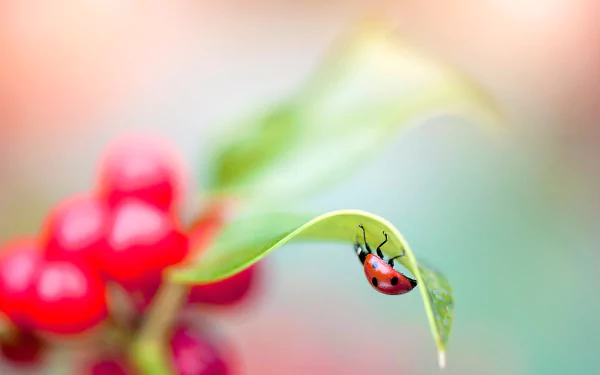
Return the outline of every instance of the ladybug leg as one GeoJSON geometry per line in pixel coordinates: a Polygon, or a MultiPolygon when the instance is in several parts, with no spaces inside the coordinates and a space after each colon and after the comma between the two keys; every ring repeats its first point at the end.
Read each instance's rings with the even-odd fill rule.
{"type": "Polygon", "coordinates": [[[379,257],[383,259],[383,254],[380,249],[388,240],[388,236],[386,232],[384,231],[383,230],[384,237],[385,235],[385,240],[378,246],[376,250],[379,257]]]}
{"type": "Polygon", "coordinates": [[[363,233],[363,238],[367,254],[371,254],[372,252],[366,240],[366,234],[365,229],[362,224],[359,224],[359,228],[361,228],[363,233]]]}
{"type": "Polygon", "coordinates": [[[392,257],[394,258],[389,259],[388,264],[393,267],[394,263],[394,259],[399,258],[405,256],[405,251],[406,250],[402,249],[403,250],[402,254],[392,257]]]}

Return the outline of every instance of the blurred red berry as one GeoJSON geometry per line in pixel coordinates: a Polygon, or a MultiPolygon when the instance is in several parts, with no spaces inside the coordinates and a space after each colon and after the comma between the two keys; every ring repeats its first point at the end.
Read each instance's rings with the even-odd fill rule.
{"type": "Polygon", "coordinates": [[[124,285],[125,289],[138,313],[144,313],[151,303],[158,291],[162,282],[162,275],[158,274],[153,275],[153,276],[145,278],[143,282],[128,285],[124,285]]]}
{"type": "Polygon", "coordinates": [[[109,221],[109,210],[103,201],[91,195],[86,195],[69,199],[56,206],[51,212],[46,220],[42,232],[42,245],[45,250],[46,259],[55,260],[64,260],[93,266],[94,256],[107,251],[107,243],[106,238],[109,221]]]}
{"type": "Polygon", "coordinates": [[[95,362],[85,367],[81,374],[82,375],[132,375],[133,373],[129,368],[123,361],[116,359],[103,359],[95,362]]]}
{"type": "Polygon", "coordinates": [[[21,239],[8,244],[0,251],[0,309],[14,324],[25,328],[30,323],[29,318],[29,314],[32,310],[31,301],[32,303],[32,285],[37,272],[42,261],[42,254],[38,246],[34,240],[30,239],[21,239]]]}
{"type": "Polygon", "coordinates": [[[193,256],[199,256],[215,239],[227,221],[228,207],[227,203],[216,203],[207,209],[207,211],[194,222],[189,233],[190,249],[190,253],[193,256]]]}
{"type": "Polygon", "coordinates": [[[9,341],[4,342],[0,345],[0,349],[3,357],[6,361],[16,366],[28,367],[32,366],[36,366],[41,363],[45,349],[44,343],[35,335],[31,332],[27,331],[19,331],[16,336],[9,341]]]}
{"type": "Polygon", "coordinates": [[[174,331],[170,341],[175,369],[179,375],[225,375],[229,373],[229,369],[224,360],[214,347],[197,331],[190,327],[182,326],[178,326],[174,331]]]}
{"type": "Polygon", "coordinates": [[[159,208],[166,210],[174,206],[183,194],[183,175],[181,165],[176,153],[172,151],[170,146],[156,139],[136,137],[125,137],[109,146],[99,168],[98,184],[101,194],[113,205],[127,198],[134,197],[154,205],[159,208]]]}
{"type": "MultiPolygon", "coordinates": [[[[261,268],[256,264],[222,281],[208,284],[192,286],[189,293],[188,300],[188,305],[193,305],[202,304],[206,305],[229,306],[237,305],[246,299],[249,295],[256,282],[257,273],[261,268]]],[[[162,281],[160,274],[154,277],[145,279],[143,283],[138,283],[127,289],[135,307],[139,313],[143,313],[148,308],[159,289],[162,281]]]]}
{"type": "Polygon", "coordinates": [[[173,214],[162,211],[153,206],[138,200],[130,199],[122,202],[114,208],[111,224],[107,238],[109,246],[107,251],[100,254],[98,264],[111,278],[127,287],[155,277],[166,267],[179,263],[186,257],[188,249],[188,239],[186,234],[181,230],[180,225],[173,214]]]}
{"type": "Polygon", "coordinates": [[[258,271],[258,263],[228,278],[221,281],[209,284],[193,286],[189,295],[189,303],[194,304],[200,303],[204,304],[223,305],[231,305],[242,301],[249,293],[255,283],[256,274],[258,271]]]}
{"type": "MultiPolygon", "coordinates": [[[[258,263],[224,280],[209,284],[193,286],[189,295],[189,303],[194,304],[198,303],[220,305],[228,305],[240,302],[247,296],[254,285],[258,270],[258,263]]],[[[206,214],[193,227],[190,233],[190,247],[197,253],[201,253],[214,239],[225,222],[225,206],[216,206],[206,214]]]]}
{"type": "MultiPolygon", "coordinates": [[[[257,275],[260,271],[260,267],[256,264],[222,281],[209,284],[199,285],[191,287],[188,300],[189,304],[233,305],[242,301],[247,297],[256,283],[257,275]]],[[[201,253],[211,243],[223,224],[224,220],[220,207],[216,207],[195,223],[189,234],[190,253],[201,253]]],[[[149,306],[158,290],[162,281],[161,274],[155,274],[146,278],[143,283],[138,283],[127,289],[133,300],[134,304],[140,313],[145,311],[149,306]]]]}
{"type": "Polygon", "coordinates": [[[31,311],[32,324],[34,329],[53,334],[63,334],[68,335],[81,333],[95,326],[105,319],[107,315],[107,303],[105,286],[97,273],[90,269],[69,262],[59,261],[49,261],[42,263],[33,284],[31,311]]]}

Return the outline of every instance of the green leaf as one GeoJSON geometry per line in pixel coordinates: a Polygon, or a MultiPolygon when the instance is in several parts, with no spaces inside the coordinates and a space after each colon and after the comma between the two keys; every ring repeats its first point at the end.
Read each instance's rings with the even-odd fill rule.
{"type": "Polygon", "coordinates": [[[495,110],[486,97],[466,79],[453,70],[401,40],[384,25],[368,24],[342,42],[305,84],[287,98],[272,104],[250,117],[246,116],[213,142],[215,146],[208,178],[210,194],[244,197],[272,202],[277,199],[301,198],[339,180],[358,168],[401,131],[409,129],[410,125],[422,123],[425,118],[440,114],[460,115],[482,126],[494,126],[495,110]]]}
{"type": "Polygon", "coordinates": [[[173,282],[185,284],[200,284],[214,282],[231,276],[255,263],[292,239],[345,242],[353,245],[359,233],[358,225],[362,224],[365,228],[368,236],[376,244],[383,240],[382,230],[388,233],[388,244],[382,248],[385,255],[392,257],[406,251],[406,256],[397,260],[412,273],[418,282],[418,288],[422,296],[432,333],[438,349],[441,367],[445,366],[445,351],[452,325],[454,312],[453,293],[448,281],[441,274],[418,262],[405,239],[394,226],[382,218],[369,213],[357,210],[342,210],[328,213],[312,219],[306,215],[290,213],[278,213],[248,214],[233,221],[223,230],[213,245],[194,264],[171,270],[169,276],[173,282]]]}

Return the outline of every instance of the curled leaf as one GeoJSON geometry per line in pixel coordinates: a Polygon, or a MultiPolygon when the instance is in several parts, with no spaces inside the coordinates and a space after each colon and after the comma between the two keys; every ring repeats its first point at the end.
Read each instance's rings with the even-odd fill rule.
{"type": "Polygon", "coordinates": [[[418,282],[418,288],[422,297],[433,337],[438,349],[441,367],[445,366],[445,352],[452,326],[454,311],[453,293],[448,281],[443,275],[418,262],[408,244],[399,231],[391,224],[382,218],[367,212],[356,210],[341,210],[325,214],[312,219],[306,215],[291,213],[267,213],[242,216],[228,225],[216,240],[213,246],[206,251],[198,261],[181,268],[172,269],[169,275],[171,281],[184,284],[198,284],[209,283],[229,277],[257,262],[276,249],[292,240],[335,241],[353,244],[356,240],[359,223],[364,226],[368,237],[378,240],[383,239],[382,230],[388,233],[388,245],[382,248],[384,254],[389,257],[398,255],[405,251],[406,255],[396,260],[412,273],[418,282]]]}

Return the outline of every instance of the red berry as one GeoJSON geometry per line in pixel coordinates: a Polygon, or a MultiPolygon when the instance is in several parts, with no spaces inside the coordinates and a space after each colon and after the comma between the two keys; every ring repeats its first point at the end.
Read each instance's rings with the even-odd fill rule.
{"type": "Polygon", "coordinates": [[[36,335],[28,331],[20,331],[16,336],[9,341],[2,343],[0,347],[4,359],[16,366],[36,366],[40,364],[44,353],[45,345],[36,335]]]}
{"type": "Polygon", "coordinates": [[[138,284],[149,278],[153,278],[165,268],[180,262],[186,257],[188,249],[188,239],[181,229],[173,214],[162,211],[153,206],[141,201],[131,199],[122,202],[114,208],[108,238],[109,248],[99,256],[99,265],[110,277],[126,286],[138,284]]]}
{"type": "MultiPolygon", "coordinates": [[[[225,306],[238,304],[245,300],[249,295],[256,282],[256,273],[259,272],[258,264],[256,264],[224,280],[209,284],[192,286],[189,293],[188,300],[188,305],[194,305],[199,304],[225,306]]],[[[150,277],[141,282],[126,288],[138,312],[143,313],[148,308],[159,289],[162,281],[160,274],[154,277],[150,277]]]]}
{"type": "Polygon", "coordinates": [[[45,249],[47,259],[54,260],[64,260],[93,266],[93,257],[107,250],[106,236],[108,228],[109,212],[108,208],[103,201],[91,195],[79,196],[65,201],[54,208],[46,220],[42,233],[42,244],[45,249]]]}
{"type": "Polygon", "coordinates": [[[189,297],[189,303],[195,304],[198,303],[220,305],[228,305],[237,303],[242,301],[248,294],[255,282],[256,275],[258,264],[256,264],[228,278],[218,282],[204,285],[199,285],[192,287],[189,297]]]}
{"type": "Polygon", "coordinates": [[[36,274],[42,261],[42,254],[37,244],[32,239],[23,239],[8,244],[0,251],[0,310],[15,324],[23,327],[29,324],[29,314],[32,310],[31,301],[31,288],[36,274]]]}
{"type": "Polygon", "coordinates": [[[87,268],[69,262],[59,261],[49,261],[41,264],[33,285],[32,308],[31,312],[33,327],[38,330],[54,334],[79,334],[95,326],[107,317],[107,302],[105,292],[105,286],[97,273],[87,268]]]}
{"type": "Polygon", "coordinates": [[[133,197],[143,200],[165,210],[173,206],[183,193],[181,166],[176,153],[172,151],[170,146],[156,139],[137,137],[124,137],[110,146],[101,163],[99,171],[99,188],[101,193],[112,205],[116,204],[126,198],[133,197]]]}
{"type": "Polygon", "coordinates": [[[144,313],[150,305],[152,301],[159,289],[162,282],[162,275],[158,274],[147,278],[142,282],[131,285],[125,285],[125,289],[132,301],[134,308],[140,313],[144,313]]]}
{"type": "MultiPolygon", "coordinates": [[[[192,287],[189,297],[189,303],[199,303],[221,305],[227,305],[234,304],[241,301],[247,296],[255,282],[258,264],[256,264],[228,278],[218,282],[203,285],[199,285],[192,287]]],[[[190,240],[192,251],[202,252],[212,241],[224,224],[225,220],[225,207],[217,206],[195,224],[190,234],[190,240]]]]}
{"type": "Polygon", "coordinates": [[[131,375],[134,373],[129,370],[127,365],[123,361],[116,359],[102,359],[86,367],[82,373],[82,375],[131,375]]]}
{"type": "Polygon", "coordinates": [[[178,374],[183,375],[225,375],[229,373],[229,369],[224,360],[213,346],[203,338],[201,334],[191,328],[183,326],[179,326],[174,331],[170,342],[173,356],[174,367],[178,374]]]}
{"type": "Polygon", "coordinates": [[[212,205],[192,226],[192,228],[189,233],[190,249],[194,255],[200,255],[214,240],[227,221],[228,207],[226,203],[218,203],[212,205]]]}
{"type": "MultiPolygon", "coordinates": [[[[207,304],[226,305],[232,304],[242,301],[248,294],[255,282],[257,266],[253,266],[225,280],[210,284],[195,286],[191,289],[188,302],[192,304],[201,303],[207,304]]],[[[211,206],[203,216],[193,225],[193,229],[189,233],[190,253],[201,253],[213,240],[226,221],[227,205],[222,203],[211,206]]],[[[144,312],[150,304],[160,286],[162,279],[159,273],[145,279],[144,283],[138,283],[126,288],[139,312],[144,312]]]]}
{"type": "MultiPolygon", "coordinates": [[[[215,283],[192,286],[188,298],[188,305],[202,304],[223,306],[234,305],[241,302],[248,297],[256,282],[257,273],[261,268],[256,264],[224,280],[215,283]]],[[[159,274],[154,277],[148,278],[143,282],[126,289],[133,301],[135,307],[139,313],[143,313],[148,308],[159,289],[162,280],[159,274]]]]}

